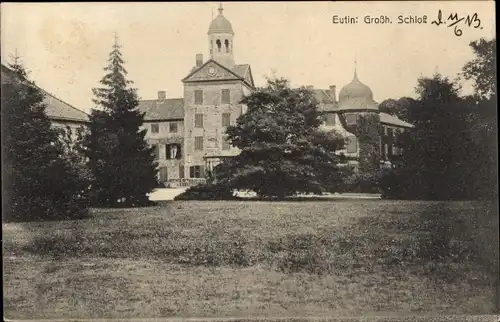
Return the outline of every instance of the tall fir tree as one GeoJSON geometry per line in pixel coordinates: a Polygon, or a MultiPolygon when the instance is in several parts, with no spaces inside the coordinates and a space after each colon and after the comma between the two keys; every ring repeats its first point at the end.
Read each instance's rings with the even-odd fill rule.
{"type": "Polygon", "coordinates": [[[94,101],[98,108],[92,110],[90,118],[90,130],[84,140],[84,149],[94,178],[92,188],[93,203],[98,206],[124,206],[128,207],[141,206],[149,204],[148,195],[157,185],[157,165],[155,161],[154,148],[150,147],[145,139],[146,129],[140,130],[145,115],[137,109],[138,99],[136,89],[130,87],[132,81],[126,79],[127,72],[125,68],[117,36],[108,59],[108,63],[104,70],[106,74],[101,80],[102,87],[93,89],[94,101]]]}
{"type": "Polygon", "coordinates": [[[10,78],[2,86],[2,134],[3,142],[2,155],[4,180],[3,185],[4,221],[47,220],[80,216],[87,206],[86,190],[88,186],[85,176],[72,163],[59,136],[59,132],[51,126],[51,122],[46,113],[43,93],[34,83],[28,79],[26,71],[16,56],[13,63],[9,65],[9,69],[2,77],[10,78]]]}

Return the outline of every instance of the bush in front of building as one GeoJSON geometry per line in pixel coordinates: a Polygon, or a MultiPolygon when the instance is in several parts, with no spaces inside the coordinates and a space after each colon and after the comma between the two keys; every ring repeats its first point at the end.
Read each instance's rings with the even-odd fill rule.
{"type": "Polygon", "coordinates": [[[67,150],[63,141],[59,136],[59,132],[52,127],[51,122],[46,113],[46,107],[43,94],[34,83],[28,80],[24,68],[16,61],[10,66],[16,76],[15,80],[8,84],[2,85],[2,137],[3,185],[2,189],[4,210],[3,219],[7,221],[30,221],[64,219],[79,218],[87,213],[89,179],[88,172],[80,163],[74,161],[78,158],[75,151],[67,150]]]}
{"type": "Polygon", "coordinates": [[[195,186],[189,187],[186,191],[179,195],[174,198],[174,200],[239,200],[240,198],[234,195],[234,191],[227,186],[219,183],[209,183],[205,184],[200,184],[195,186]]]}
{"type": "Polygon", "coordinates": [[[343,188],[342,192],[349,193],[380,193],[380,180],[381,174],[379,170],[374,173],[354,173],[346,178],[343,188]]]}

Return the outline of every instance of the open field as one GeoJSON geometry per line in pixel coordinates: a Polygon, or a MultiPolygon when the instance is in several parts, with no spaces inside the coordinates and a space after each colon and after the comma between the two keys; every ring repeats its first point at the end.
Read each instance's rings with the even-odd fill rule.
{"type": "Polygon", "coordinates": [[[155,208],[94,210],[90,219],[39,223],[4,224],[4,308],[6,317],[18,319],[39,318],[116,318],[181,316],[185,317],[314,316],[461,314],[492,314],[495,310],[498,257],[498,216],[490,205],[474,202],[421,202],[365,200],[280,202],[237,201],[233,202],[164,202],[155,208]]]}

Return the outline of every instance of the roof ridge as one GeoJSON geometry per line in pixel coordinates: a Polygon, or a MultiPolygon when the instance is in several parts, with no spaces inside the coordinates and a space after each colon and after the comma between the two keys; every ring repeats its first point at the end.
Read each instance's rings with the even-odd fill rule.
{"type": "Polygon", "coordinates": [[[86,112],[77,108],[70,104],[66,102],[54,95],[47,91],[48,90],[43,89],[35,84],[33,85],[38,88],[40,90],[44,92],[49,96],[50,96],[55,99],[71,108],[75,110],[83,113],[88,116],[90,115],[86,112]]]}
{"type": "MultiPolygon", "coordinates": [[[[86,115],[87,116],[91,116],[86,112],[77,108],[71,104],[63,100],[46,90],[37,85],[35,81],[31,80],[33,81],[29,81],[33,84],[33,86],[39,90],[47,96],[49,96],[63,104],[73,109],[86,115]]],[[[14,70],[2,63],[1,66],[6,69],[10,72],[15,72],[14,70]]]]}
{"type": "MultiPolygon", "coordinates": [[[[156,102],[160,100],[157,99],[142,99],[144,100],[139,100],[139,102],[156,102]]],[[[178,98],[167,98],[164,100],[184,100],[183,96],[178,98]]]]}
{"type": "Polygon", "coordinates": [[[234,76],[235,76],[239,79],[244,81],[244,78],[238,75],[231,69],[227,67],[213,59],[209,59],[209,60],[191,72],[185,77],[182,80],[183,82],[200,70],[211,62],[212,62],[224,69],[230,73],[234,76]]]}

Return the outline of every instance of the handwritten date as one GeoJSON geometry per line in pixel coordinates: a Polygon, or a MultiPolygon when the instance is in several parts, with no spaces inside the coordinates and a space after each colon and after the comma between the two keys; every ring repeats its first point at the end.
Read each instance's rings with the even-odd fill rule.
{"type": "Polygon", "coordinates": [[[443,15],[441,10],[438,11],[437,19],[431,22],[431,24],[435,24],[437,26],[444,24],[449,28],[454,27],[454,34],[459,37],[462,35],[462,28],[464,27],[473,28],[478,29],[476,28],[484,29],[481,25],[481,21],[477,14],[477,13],[470,15],[459,17],[458,13],[451,13],[447,18],[443,20],[443,15]]]}

